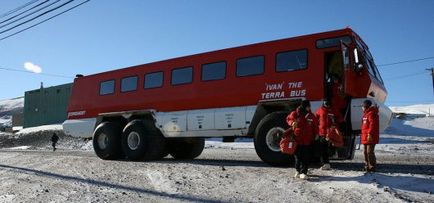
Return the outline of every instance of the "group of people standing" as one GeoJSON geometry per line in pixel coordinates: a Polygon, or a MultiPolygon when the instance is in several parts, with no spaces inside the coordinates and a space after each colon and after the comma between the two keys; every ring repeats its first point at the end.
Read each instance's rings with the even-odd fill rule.
{"type": "MultiPolygon", "coordinates": [[[[286,119],[287,123],[293,131],[295,142],[298,144],[294,155],[295,157],[295,166],[296,172],[294,178],[308,179],[307,173],[311,159],[314,150],[318,150],[320,154],[321,169],[326,170],[330,169],[329,156],[329,151],[330,141],[329,136],[331,131],[339,130],[339,127],[344,121],[338,109],[332,107],[331,101],[324,101],[321,107],[317,110],[315,114],[311,111],[310,101],[304,100],[297,109],[291,112],[286,119]]],[[[364,146],[365,165],[364,170],[370,172],[375,171],[376,165],[376,160],[374,150],[379,138],[379,128],[378,107],[374,106],[370,100],[365,100],[362,107],[364,112],[362,120],[362,128],[361,142],[364,146]]]]}

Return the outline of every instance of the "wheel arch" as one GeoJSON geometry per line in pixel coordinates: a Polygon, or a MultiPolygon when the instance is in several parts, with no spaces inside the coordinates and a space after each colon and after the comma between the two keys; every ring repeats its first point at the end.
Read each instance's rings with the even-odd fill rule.
{"type": "Polygon", "coordinates": [[[138,110],[136,111],[115,112],[103,113],[99,114],[96,120],[96,122],[94,130],[102,123],[106,122],[110,122],[117,123],[120,127],[122,129],[126,128],[130,123],[132,121],[136,120],[149,121],[153,122],[154,125],[156,120],[155,117],[155,110],[138,110]]]}
{"type": "Polygon", "coordinates": [[[248,135],[249,135],[253,136],[259,124],[264,118],[272,113],[276,112],[289,113],[293,110],[301,103],[302,99],[298,98],[294,99],[293,99],[281,101],[271,101],[263,102],[258,104],[250,125],[248,131],[248,135]]]}

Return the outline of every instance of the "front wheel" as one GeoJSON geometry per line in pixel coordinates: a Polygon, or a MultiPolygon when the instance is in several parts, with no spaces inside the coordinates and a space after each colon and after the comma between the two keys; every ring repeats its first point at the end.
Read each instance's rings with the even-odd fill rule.
{"type": "Polygon", "coordinates": [[[262,119],[258,125],[255,132],[254,143],[255,148],[256,152],[262,161],[273,166],[288,166],[292,163],[293,157],[289,155],[281,153],[280,147],[279,145],[285,130],[289,127],[286,123],[287,112],[274,112],[269,114],[262,119]]]}

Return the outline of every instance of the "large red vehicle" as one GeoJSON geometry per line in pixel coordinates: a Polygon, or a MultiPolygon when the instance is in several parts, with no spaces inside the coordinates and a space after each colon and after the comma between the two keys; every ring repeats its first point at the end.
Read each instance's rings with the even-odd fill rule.
{"type": "Polygon", "coordinates": [[[177,58],[86,76],[79,76],[75,79],[68,108],[68,120],[63,124],[64,132],[77,137],[93,137],[94,150],[101,159],[116,159],[123,156],[131,160],[155,160],[170,154],[175,158],[191,159],[199,156],[204,147],[204,138],[215,137],[223,137],[229,139],[236,137],[253,137],[257,154],[263,161],[272,165],[284,165],[290,162],[290,156],[280,153],[279,142],[286,126],[285,117],[304,99],[312,100],[312,109],[316,110],[325,99],[331,100],[344,119],[345,146],[337,151],[336,158],[349,159],[353,157],[355,145],[355,137],[360,134],[362,112],[361,105],[362,101],[368,98],[380,106],[380,128],[384,130],[390,122],[391,112],[384,104],[387,92],[367,46],[358,35],[349,28],[339,30],[242,46],[177,58]]]}

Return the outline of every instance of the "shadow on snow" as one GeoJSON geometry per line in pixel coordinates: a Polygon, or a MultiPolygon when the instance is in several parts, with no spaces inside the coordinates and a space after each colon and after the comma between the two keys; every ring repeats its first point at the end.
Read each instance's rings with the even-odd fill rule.
{"type": "Polygon", "coordinates": [[[124,185],[102,181],[93,179],[89,179],[59,174],[40,170],[20,167],[0,164],[0,169],[7,170],[16,171],[14,172],[20,173],[39,176],[46,177],[54,179],[60,179],[66,181],[75,181],[91,185],[106,187],[111,188],[118,189],[150,195],[163,197],[176,199],[185,201],[202,202],[224,202],[220,201],[209,199],[180,194],[173,194],[162,192],[160,192],[148,189],[124,185]]]}

